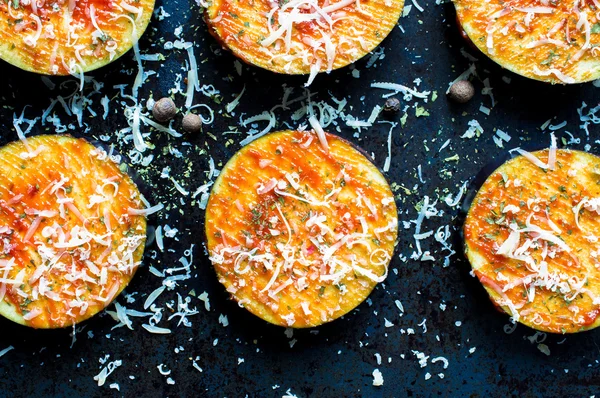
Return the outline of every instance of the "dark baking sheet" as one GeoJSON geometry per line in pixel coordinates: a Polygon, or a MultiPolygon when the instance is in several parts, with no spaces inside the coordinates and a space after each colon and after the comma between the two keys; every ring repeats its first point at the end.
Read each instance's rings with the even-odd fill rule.
{"type": "MultiPolygon", "coordinates": [[[[110,329],[117,323],[105,313],[81,325],[72,348],[70,330],[36,331],[0,319],[0,350],[10,345],[15,348],[0,359],[0,396],[140,396],[281,397],[289,390],[299,397],[353,396],[587,396],[598,392],[599,331],[570,336],[546,336],[551,355],[544,355],[530,339],[536,332],[520,325],[511,335],[503,332],[509,318],[496,312],[460,254],[453,256],[449,267],[443,268],[441,245],[430,238],[422,245],[438,259],[434,262],[402,261],[398,255],[411,256],[414,228],[400,230],[399,246],[387,281],[376,288],[368,301],[342,319],[316,329],[295,331],[290,339],[283,329],[266,324],[231,302],[216,278],[202,247],[203,211],[190,198],[184,204],[170,182],[159,177],[164,166],[169,165],[173,176],[191,192],[206,181],[209,153],[220,167],[238,148],[247,128],[239,135],[221,135],[239,123],[239,114],[255,115],[280,103],[284,84],[301,94],[305,78],[280,76],[244,65],[242,77],[235,72],[234,57],[219,48],[208,32],[193,1],[157,2],[172,16],[161,21],[154,18],[140,45],[142,53],[164,53],[165,62],[144,62],[148,69],[159,71],[140,89],[141,98],[166,96],[187,61],[186,51],[164,51],[163,44],[176,39],[173,32],[181,24],[185,40],[194,41],[201,83],[215,85],[226,104],[246,86],[234,119],[219,115],[203,134],[176,138],[154,131],[148,141],[155,145],[153,163],[148,167],[133,165],[152,203],[169,203],[168,210],[151,217],[151,224],[178,227],[177,240],[165,239],[170,250],[157,254],[155,244],[148,248],[145,264],[126,291],[135,301],[129,304],[123,295],[118,302],[140,311],[146,296],[162,283],[147,270],[150,264],[158,269],[173,266],[191,244],[195,244],[192,278],[157,299],[161,307],[183,295],[208,293],[212,310],[206,312],[203,302],[193,297],[190,306],[199,310],[190,327],[176,327],[176,320],[160,323],[175,331],[167,336],[149,334],[141,327],[142,321],[133,317],[134,331],[124,328],[110,329]],[[100,388],[93,379],[106,355],[123,362],[100,388]],[[372,387],[374,368],[381,370],[385,385],[372,387]],[[448,359],[448,368],[430,360],[440,355],[448,359]],[[416,351],[431,357],[422,369],[416,351]],[[167,154],[170,146],[184,153],[181,159],[167,154]],[[156,367],[161,364],[173,373],[163,377],[156,367]],[[401,317],[394,301],[400,299],[406,312],[401,317]],[[218,322],[221,314],[228,315],[227,328],[218,322]],[[382,363],[378,366],[375,354],[381,355],[382,363]],[[108,387],[117,382],[121,391],[108,387]],[[419,326],[425,318],[427,331],[419,326]],[[385,318],[395,325],[386,328],[385,318]],[[194,359],[202,372],[193,367],[194,359]]],[[[314,99],[348,98],[351,113],[365,120],[386,91],[369,89],[372,81],[392,81],[412,87],[414,78],[422,78],[420,90],[437,90],[439,99],[422,105],[431,115],[416,118],[412,100],[406,125],[393,131],[391,168],[386,178],[411,190],[396,189],[401,222],[417,218],[416,206],[426,194],[433,199],[456,194],[461,183],[477,174],[489,162],[507,154],[491,140],[496,127],[513,136],[505,148],[546,146],[550,135],[539,127],[551,117],[554,125],[566,120],[568,126],[556,132],[560,144],[568,131],[582,140],[568,147],[583,149],[586,144],[597,154],[598,127],[590,124],[588,139],[580,126],[577,110],[584,101],[592,107],[598,104],[598,89],[590,84],[566,87],[543,84],[514,76],[466,46],[458,34],[452,5],[420,0],[426,12],[414,9],[400,23],[407,33],[398,28],[384,41],[385,58],[366,69],[367,59],[356,63],[361,78],[352,78],[350,68],[318,77],[311,89],[314,99]],[[443,94],[449,83],[471,64],[460,52],[464,48],[477,58],[476,97],[467,105],[449,103],[443,94]],[[489,117],[478,111],[481,102],[490,107],[490,98],[480,94],[484,78],[489,78],[497,104],[489,117]],[[460,139],[471,119],[477,119],[485,131],[479,139],[460,139]],[[421,165],[424,184],[417,178],[417,165],[421,165]],[[459,162],[443,160],[458,153],[459,162]],[[440,153],[439,149],[448,138],[451,144],[440,153]]],[[[126,125],[115,84],[132,84],[136,65],[130,53],[115,63],[89,75],[104,83],[101,96],[95,95],[93,107],[98,113],[100,96],[111,97],[111,112],[107,120],[85,114],[85,128],[77,127],[75,119],[57,111],[62,121],[74,124],[71,134],[95,140],[106,134],[126,158],[133,145],[118,138],[117,131],[126,125]]],[[[61,89],[48,90],[39,78],[0,62],[0,135],[2,144],[17,139],[11,120],[27,105],[25,117],[39,116],[61,89]]],[[[374,155],[376,164],[382,167],[387,151],[388,124],[376,124],[356,137],[353,130],[341,124],[339,133],[374,155]]],[[[445,215],[425,221],[424,230],[450,224],[454,249],[460,253],[461,211],[438,202],[445,215]]],[[[295,125],[288,112],[279,112],[277,129],[295,125]]],[[[31,134],[55,131],[37,123],[31,134]]],[[[222,110],[214,101],[196,94],[196,99],[222,110]]],[[[68,83],[63,92],[70,92],[75,85],[68,83]]],[[[74,79],[52,79],[56,84],[74,79]]],[[[184,97],[176,96],[178,105],[183,105],[184,97]]]]}

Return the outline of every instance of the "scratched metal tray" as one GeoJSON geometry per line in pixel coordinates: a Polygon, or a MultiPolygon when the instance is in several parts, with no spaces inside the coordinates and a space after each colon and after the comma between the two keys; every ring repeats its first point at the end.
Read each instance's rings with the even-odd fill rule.
{"type": "MultiPolygon", "coordinates": [[[[143,330],[140,319],[134,319],[134,330],[112,328],[117,322],[105,314],[82,324],[72,347],[71,330],[35,331],[0,319],[0,348],[15,347],[0,359],[0,396],[139,396],[282,397],[288,390],[299,397],[356,396],[587,396],[599,392],[599,330],[571,336],[548,336],[544,342],[551,352],[549,357],[537,348],[544,337],[520,325],[510,335],[504,332],[509,318],[496,312],[461,254],[461,210],[438,202],[445,215],[425,221],[424,230],[450,225],[455,251],[448,267],[444,267],[442,246],[431,238],[421,244],[436,257],[436,262],[402,261],[414,251],[413,228],[400,230],[400,243],[387,281],[376,288],[368,300],[344,318],[313,330],[301,330],[286,336],[284,329],[266,324],[231,302],[216,278],[202,247],[203,213],[195,199],[180,203],[181,196],[161,173],[166,165],[190,193],[206,182],[210,154],[220,168],[238,148],[250,126],[240,129],[241,135],[221,133],[239,125],[239,115],[256,115],[280,103],[284,85],[295,87],[294,95],[301,95],[304,78],[279,76],[246,65],[240,78],[231,55],[219,48],[200,19],[200,9],[191,1],[157,2],[172,16],[160,21],[155,17],[140,44],[143,53],[164,53],[165,62],[145,61],[146,69],[159,71],[140,90],[142,98],[167,96],[187,59],[186,51],[164,50],[165,42],[176,40],[174,30],[182,25],[185,40],[194,41],[201,84],[213,84],[223,98],[195,97],[218,109],[247,87],[233,119],[220,115],[199,135],[176,138],[154,131],[148,141],[156,146],[144,154],[156,155],[150,166],[130,165],[144,182],[150,201],[171,204],[160,216],[151,216],[151,225],[168,224],[179,229],[178,240],[168,239],[168,250],[159,254],[151,244],[142,267],[126,292],[136,301],[129,303],[122,295],[118,302],[140,311],[145,297],[162,283],[148,271],[151,265],[159,269],[175,265],[186,249],[195,244],[192,277],[158,299],[161,305],[192,294],[209,293],[210,311],[195,297],[189,305],[200,311],[189,319],[192,327],[175,327],[176,320],[160,325],[174,328],[171,335],[154,335],[143,330]],[[102,388],[94,380],[108,354],[108,361],[123,360],[102,388]],[[383,374],[384,386],[374,388],[372,372],[377,368],[383,374]],[[184,155],[180,158],[167,154],[173,146],[184,155]],[[156,367],[161,364],[172,373],[164,377],[156,367]],[[401,317],[395,300],[402,302],[405,312],[401,317]],[[444,362],[431,359],[444,356],[450,365],[444,370],[444,362]],[[225,328],[218,319],[226,314],[229,324],[225,328]],[[430,358],[419,362],[418,352],[430,358]],[[117,382],[120,391],[108,387],[117,382]]],[[[570,140],[566,130],[582,140],[569,146],[598,153],[598,125],[589,125],[589,139],[581,129],[577,110],[584,101],[595,107],[599,90],[590,84],[567,87],[546,85],[514,76],[465,46],[457,32],[452,4],[436,5],[430,0],[422,14],[414,8],[397,29],[384,41],[385,57],[367,69],[368,58],[355,64],[361,78],[352,77],[350,68],[318,77],[311,89],[315,100],[346,97],[352,114],[366,119],[385,91],[369,88],[372,81],[390,81],[413,87],[413,79],[421,78],[420,90],[438,90],[439,99],[421,104],[430,116],[415,117],[414,101],[402,103],[411,107],[404,127],[393,131],[391,168],[386,176],[396,189],[401,222],[417,218],[416,206],[426,194],[433,199],[457,193],[462,183],[476,175],[490,161],[506,155],[507,147],[548,145],[550,135],[539,127],[554,116],[553,125],[567,120],[567,126],[556,132],[560,140],[570,140]],[[470,66],[461,49],[477,57],[477,95],[468,105],[449,103],[444,94],[447,84],[470,66]],[[488,77],[497,103],[488,117],[479,111],[480,104],[490,107],[490,97],[479,92],[488,77]],[[478,120],[485,131],[479,139],[460,139],[472,119],[478,120]],[[513,139],[502,150],[492,141],[495,127],[509,133],[513,139]],[[450,145],[438,151],[449,138],[450,145]],[[419,164],[424,183],[418,178],[419,164]]],[[[74,90],[71,82],[50,91],[39,77],[0,63],[0,143],[17,139],[11,123],[27,104],[26,117],[40,116],[57,94],[74,90]]],[[[71,134],[97,140],[106,134],[125,158],[133,145],[118,139],[117,131],[126,126],[115,85],[132,83],[136,73],[132,54],[90,75],[105,85],[101,93],[112,100],[108,119],[84,113],[85,128],[79,128],[75,118],[58,111],[62,121],[74,124],[71,134]]],[[[356,136],[354,130],[340,123],[339,134],[364,148],[381,168],[387,155],[388,124],[377,124],[356,136]]],[[[290,119],[292,110],[278,113],[278,129],[298,125],[290,119]]],[[[42,127],[38,120],[30,134],[56,131],[48,123],[42,127]]],[[[51,79],[56,84],[73,79],[51,79]]],[[[397,122],[402,113],[388,118],[397,122]]]]}

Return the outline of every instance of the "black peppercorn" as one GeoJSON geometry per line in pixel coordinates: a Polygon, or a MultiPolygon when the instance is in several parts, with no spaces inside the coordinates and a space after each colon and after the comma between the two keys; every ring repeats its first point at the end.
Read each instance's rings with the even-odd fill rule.
{"type": "Polygon", "coordinates": [[[399,99],[395,97],[391,97],[386,100],[383,110],[390,113],[395,113],[400,111],[401,104],[399,99]]]}
{"type": "Polygon", "coordinates": [[[154,119],[160,123],[164,123],[174,118],[177,112],[177,109],[173,101],[169,98],[165,97],[155,102],[152,111],[154,119]]]}
{"type": "Polygon", "coordinates": [[[201,131],[202,127],[202,122],[200,117],[196,114],[192,113],[189,113],[184,116],[182,123],[182,126],[185,131],[189,133],[197,133],[201,131]]]}
{"type": "Polygon", "coordinates": [[[448,93],[449,98],[456,102],[461,103],[466,103],[474,96],[475,90],[471,82],[467,80],[461,80],[452,84],[448,93]]]}

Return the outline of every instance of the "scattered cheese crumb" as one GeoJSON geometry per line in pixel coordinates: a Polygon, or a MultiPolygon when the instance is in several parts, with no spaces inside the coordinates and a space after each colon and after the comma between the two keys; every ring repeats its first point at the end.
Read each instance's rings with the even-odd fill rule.
{"type": "Polygon", "coordinates": [[[379,386],[383,385],[384,381],[382,374],[379,369],[375,369],[373,372],[373,385],[375,386],[379,386]]]}

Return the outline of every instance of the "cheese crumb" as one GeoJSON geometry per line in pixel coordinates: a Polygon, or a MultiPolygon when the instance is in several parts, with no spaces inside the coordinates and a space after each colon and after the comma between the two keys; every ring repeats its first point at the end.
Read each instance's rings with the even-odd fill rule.
{"type": "Polygon", "coordinates": [[[384,381],[382,374],[379,369],[375,369],[373,372],[373,385],[375,386],[379,386],[383,385],[384,381]]]}

